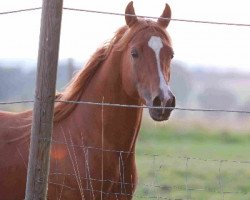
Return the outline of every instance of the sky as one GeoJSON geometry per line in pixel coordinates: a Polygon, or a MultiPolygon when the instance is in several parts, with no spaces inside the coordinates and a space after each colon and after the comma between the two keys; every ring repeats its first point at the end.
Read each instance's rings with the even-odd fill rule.
{"type": "MultiPolygon", "coordinates": [[[[186,63],[190,66],[197,66],[201,65],[206,68],[221,69],[250,71],[250,27],[245,27],[214,25],[191,23],[171,21],[167,30],[172,37],[175,54],[175,60],[179,60],[186,63]]],[[[60,50],[59,59],[72,58],[82,63],[86,62],[92,53],[105,42],[109,40],[117,29],[125,24],[124,16],[115,16],[63,10],[60,50]]],[[[134,6],[136,14],[156,17],[160,16],[166,3],[170,5],[172,12],[172,18],[239,23],[245,23],[250,24],[249,0],[190,0],[186,1],[182,0],[156,0],[152,1],[138,0],[134,0],[134,6]]],[[[37,57],[39,38],[41,10],[35,11],[4,15],[0,15],[0,59],[28,59],[35,60],[37,57]]],[[[123,13],[129,0],[91,0],[87,1],[79,0],[64,0],[64,7],[123,13]]],[[[0,1],[0,12],[41,6],[41,0],[27,0],[23,1],[17,0],[0,1]]]]}

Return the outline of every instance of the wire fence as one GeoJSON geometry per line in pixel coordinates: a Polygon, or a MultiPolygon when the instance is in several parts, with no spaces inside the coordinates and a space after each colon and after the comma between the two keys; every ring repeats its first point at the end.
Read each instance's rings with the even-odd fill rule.
{"type": "MultiPolygon", "coordinates": [[[[246,27],[250,27],[250,24],[246,23],[236,23],[226,22],[214,21],[196,20],[187,19],[171,18],[166,18],[160,17],[161,19],[165,19],[178,22],[196,23],[205,24],[218,25],[235,26],[246,27]]],[[[159,19],[159,17],[144,15],[138,15],[126,14],[122,13],[110,12],[94,10],[85,9],[73,8],[66,7],[62,8],[65,10],[72,11],[83,12],[99,14],[107,15],[122,16],[135,16],[143,18],[152,19],[159,19]]],[[[40,10],[43,8],[39,7],[36,7],[32,8],[23,9],[7,11],[0,12],[0,15],[12,14],[17,13],[24,12],[28,12],[33,11],[40,10]]]]}
{"type": "MultiPolygon", "coordinates": [[[[216,159],[211,159],[188,156],[182,156],[166,154],[163,155],[147,153],[140,154],[137,156],[144,156],[148,158],[148,165],[142,164],[145,174],[151,174],[150,178],[139,180],[136,194],[126,193],[126,187],[135,187],[134,183],[129,182],[123,177],[127,166],[126,167],[124,160],[124,155],[135,154],[135,152],[125,151],[121,150],[105,149],[101,147],[88,146],[64,142],[53,139],[51,139],[52,144],[58,144],[65,145],[68,149],[71,159],[72,164],[74,169],[73,173],[58,172],[58,171],[51,172],[51,175],[68,177],[67,176],[77,177],[78,183],[85,180],[87,183],[87,187],[83,188],[79,187],[73,188],[64,183],[54,182],[50,181],[49,184],[61,186],[61,193],[64,189],[88,191],[93,195],[96,193],[101,193],[105,195],[115,195],[118,200],[120,196],[130,197],[134,197],[137,199],[155,199],[182,200],[196,199],[193,193],[206,192],[211,193],[215,193],[219,195],[218,199],[224,200],[227,195],[240,195],[241,199],[250,199],[250,194],[247,189],[237,190],[233,188],[227,188],[228,175],[223,172],[229,167],[227,166],[238,165],[244,166],[242,168],[249,168],[250,160],[238,160],[216,159]],[[96,153],[99,154],[111,154],[116,157],[119,168],[119,177],[121,181],[116,181],[111,179],[97,178],[92,176],[90,172],[90,167],[88,161],[91,155],[96,153]],[[194,177],[199,176],[196,172],[197,168],[192,166],[193,162],[198,163],[203,167],[206,167],[212,163],[214,163],[213,173],[215,174],[214,179],[211,184],[205,184],[202,186],[196,184],[194,177]],[[121,188],[120,193],[104,192],[100,190],[93,189],[92,182],[109,183],[116,184],[121,188]],[[69,148],[75,149],[79,149],[85,159],[84,168],[84,176],[79,173],[79,168],[72,152],[70,152],[69,148]],[[168,180],[169,171],[176,170],[177,167],[182,174],[183,180],[175,185],[175,180],[168,180]],[[178,167],[176,164],[177,160],[180,164],[178,167]],[[173,166],[170,164],[172,159],[173,166]]],[[[133,108],[139,108],[162,109],[163,107],[144,106],[106,103],[102,102],[74,101],[67,101],[55,100],[55,102],[65,103],[82,104],[91,106],[133,108]]],[[[183,111],[198,112],[220,112],[229,113],[250,114],[250,111],[244,110],[214,109],[170,107],[164,107],[166,109],[183,111]]],[[[194,20],[180,19],[168,19],[174,21],[220,25],[224,25],[250,27],[250,24],[236,23],[218,22],[194,20]]],[[[125,14],[92,10],[71,8],[64,8],[64,10],[85,12],[111,15],[124,16],[125,14]]],[[[1,12],[0,15],[1,15],[40,10],[40,6],[35,8],[31,8],[1,12]]],[[[34,103],[34,100],[26,100],[22,101],[0,102],[0,105],[9,105],[25,103],[34,103]]],[[[151,19],[158,19],[158,17],[148,16],[138,16],[151,19]]],[[[241,168],[236,171],[236,175],[241,172],[241,168]]]]}
{"type": "MultiPolygon", "coordinates": [[[[52,138],[51,142],[52,144],[63,145],[68,149],[68,153],[71,158],[71,163],[74,169],[74,173],[70,172],[64,172],[52,171],[51,176],[77,177],[80,183],[87,182],[86,187],[82,188],[84,191],[88,191],[94,196],[96,193],[100,193],[104,195],[115,195],[117,199],[124,196],[127,197],[133,197],[136,199],[166,199],[171,200],[198,199],[196,193],[212,193],[220,196],[215,199],[226,199],[227,196],[248,199],[250,194],[247,190],[240,190],[236,188],[228,188],[227,183],[228,177],[233,175],[233,170],[230,168],[230,174],[227,174],[223,171],[229,171],[227,168],[236,165],[235,173],[233,178],[237,179],[237,176],[245,170],[249,168],[250,160],[238,160],[216,159],[210,159],[197,157],[181,156],[166,154],[163,155],[151,153],[137,153],[137,157],[144,157],[147,163],[139,163],[139,169],[143,169],[144,177],[140,179],[137,185],[137,190],[135,194],[129,193],[125,189],[136,185],[123,177],[127,167],[124,160],[129,155],[136,153],[133,151],[126,151],[122,150],[106,149],[102,147],[88,146],[72,142],[72,140],[69,142],[63,142],[52,138]],[[96,155],[109,156],[115,157],[112,164],[119,163],[119,181],[111,179],[104,179],[91,174],[91,168],[89,163],[96,155]],[[213,180],[209,180],[209,184],[199,185],[196,184],[198,178],[202,179],[201,175],[198,169],[203,167],[207,168],[204,170],[199,170],[203,172],[209,169],[215,175],[213,180]],[[96,182],[104,184],[112,184],[120,187],[121,189],[119,193],[109,192],[105,192],[102,190],[93,189],[92,184],[95,184],[96,182]],[[176,169],[184,179],[176,181],[169,179],[169,173],[173,172],[176,173],[176,169]],[[84,158],[84,165],[81,169],[78,164],[76,154],[76,152],[82,152],[81,158],[84,158]],[[144,178],[146,173],[149,177],[144,178]],[[195,166],[191,166],[193,162],[195,166]]],[[[79,191],[79,187],[73,187],[61,182],[54,182],[50,181],[50,184],[59,186],[63,189],[79,191]]],[[[62,134],[66,138],[66,132],[62,127],[62,134]]],[[[72,137],[70,131],[69,133],[70,137],[72,137]]],[[[241,181],[243,181],[241,175],[240,177],[241,181]]],[[[55,169],[59,169],[58,165],[55,169]]]]}
{"type": "MultiPolygon", "coordinates": [[[[53,101],[56,103],[61,103],[74,104],[80,104],[98,106],[113,107],[132,108],[140,108],[157,109],[176,110],[180,111],[199,112],[215,112],[230,113],[249,114],[250,114],[250,111],[246,110],[238,110],[220,109],[216,109],[210,108],[212,109],[196,108],[192,108],[172,107],[167,107],[157,106],[137,105],[132,105],[120,104],[108,103],[100,102],[80,101],[76,101],[58,100],[53,101]]],[[[19,104],[34,103],[34,100],[25,100],[23,101],[14,101],[4,102],[0,102],[0,105],[6,105],[19,104]]]]}
{"type": "MultiPolygon", "coordinates": [[[[106,195],[128,196],[132,196],[137,199],[166,199],[171,200],[198,199],[194,193],[214,193],[220,196],[218,199],[224,199],[228,196],[233,195],[240,197],[249,198],[250,194],[248,191],[240,190],[228,190],[225,179],[228,179],[229,175],[224,173],[223,170],[228,171],[228,166],[232,167],[233,164],[241,164],[245,166],[236,170],[236,176],[242,171],[240,170],[249,168],[250,164],[249,160],[244,161],[234,160],[207,159],[187,156],[178,156],[166,154],[162,155],[156,154],[137,154],[138,157],[146,157],[147,163],[139,164],[139,169],[143,169],[144,173],[149,175],[149,177],[139,179],[137,186],[137,190],[135,194],[126,192],[126,187],[133,187],[136,185],[123,177],[123,176],[127,167],[123,159],[129,155],[134,154],[136,152],[100,148],[81,145],[53,140],[52,141],[53,144],[59,144],[67,146],[67,148],[71,148],[75,152],[80,149],[82,152],[85,159],[85,167],[83,167],[84,174],[80,176],[80,174],[68,173],[52,172],[51,175],[55,175],[70,177],[78,176],[83,181],[87,181],[88,183],[86,188],[83,189],[95,193],[102,193],[106,195]],[[120,181],[115,180],[92,177],[89,166],[89,159],[99,154],[110,155],[117,158],[117,161],[113,160],[113,163],[119,163],[119,175],[120,181]],[[210,166],[210,172],[212,171],[215,175],[213,180],[209,180],[210,184],[203,184],[206,186],[197,185],[195,178],[199,178],[200,174],[196,165],[194,169],[192,165],[193,161],[197,165],[203,166],[210,166]],[[100,190],[94,190],[92,186],[90,186],[96,182],[103,183],[111,183],[120,187],[121,189],[119,193],[107,193],[100,190]],[[176,181],[169,179],[169,172],[173,172],[176,170],[183,174],[183,179],[176,181]],[[210,165],[211,162],[215,165],[212,167],[210,165]],[[181,165],[177,167],[177,163],[181,165]],[[191,195],[193,192],[193,198],[191,195]]],[[[63,187],[70,188],[70,190],[78,190],[79,188],[73,188],[63,184],[63,187]]],[[[71,165],[76,165],[77,161],[73,160],[71,165]]],[[[50,182],[50,184],[59,184],[54,182],[50,182]]]]}
{"type": "MultiPolygon", "coordinates": [[[[202,196],[210,196],[217,195],[216,199],[223,199],[237,198],[246,199],[250,198],[250,191],[233,187],[229,184],[229,180],[236,179],[242,171],[246,172],[250,165],[250,160],[243,160],[217,159],[177,155],[172,155],[167,153],[162,155],[154,152],[148,153],[138,152],[136,156],[143,159],[145,163],[138,163],[138,168],[144,171],[140,177],[137,186],[136,194],[129,193],[126,188],[135,187],[135,184],[124,178],[124,174],[127,167],[125,163],[124,158],[137,152],[114,149],[106,149],[102,147],[91,146],[70,142],[65,142],[54,139],[50,143],[65,146],[68,150],[70,157],[70,161],[73,167],[73,172],[61,172],[57,170],[51,172],[50,176],[76,178],[79,182],[77,187],[73,187],[63,182],[48,181],[51,184],[60,187],[62,192],[65,190],[76,191],[89,192],[94,196],[100,194],[108,196],[115,195],[117,199],[124,197],[132,197],[135,199],[155,199],[178,200],[184,200],[198,199],[202,196]],[[91,172],[91,167],[89,163],[92,158],[101,154],[107,156],[115,157],[119,167],[119,181],[111,179],[96,177],[91,172]],[[101,189],[94,189],[93,184],[97,183],[106,184],[112,184],[121,188],[119,192],[106,192],[101,189]],[[201,180],[197,181],[205,172],[200,168],[206,168],[213,178],[205,181],[200,186],[201,180]],[[79,166],[76,154],[79,150],[82,154],[80,157],[84,158],[84,167],[79,166]],[[183,179],[176,181],[171,179],[170,172],[175,174],[180,172],[183,179]],[[86,187],[80,187],[80,183],[85,183],[86,187]],[[235,170],[231,168],[236,165],[235,170]]],[[[137,108],[148,108],[159,109],[159,107],[144,106],[117,104],[76,101],[61,101],[55,100],[55,102],[66,103],[74,103],[92,106],[107,107],[137,108]]],[[[11,105],[17,103],[32,103],[35,101],[30,100],[26,101],[0,102],[0,105],[11,105]]],[[[233,112],[228,110],[204,109],[199,109],[195,111],[207,112],[233,112]]],[[[250,114],[246,111],[232,111],[237,113],[250,114]]],[[[194,111],[194,109],[181,109],[181,111],[194,111]]],[[[61,167],[56,166],[55,170],[61,167]]],[[[40,140],[48,140],[46,139],[40,138],[40,140]]],[[[248,178],[246,177],[240,176],[240,178],[248,178]]],[[[174,107],[168,108],[174,110],[174,107]]],[[[63,130],[64,136],[66,134],[63,130]]]]}

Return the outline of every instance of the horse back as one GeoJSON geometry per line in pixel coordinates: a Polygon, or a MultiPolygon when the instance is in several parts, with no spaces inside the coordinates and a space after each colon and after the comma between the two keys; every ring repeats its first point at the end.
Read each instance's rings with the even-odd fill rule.
{"type": "Polygon", "coordinates": [[[6,112],[0,111],[0,144],[4,144],[12,142],[14,140],[19,140],[17,139],[24,135],[27,135],[28,132],[30,132],[31,122],[31,114],[30,112],[16,113],[6,112]]]}

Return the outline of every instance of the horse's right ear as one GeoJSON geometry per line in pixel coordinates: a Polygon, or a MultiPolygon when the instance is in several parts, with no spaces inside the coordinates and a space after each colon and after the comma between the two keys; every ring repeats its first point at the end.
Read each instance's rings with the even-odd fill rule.
{"type": "Polygon", "coordinates": [[[138,21],[137,18],[137,16],[135,16],[135,13],[133,5],[133,1],[131,1],[127,6],[125,12],[125,16],[126,24],[130,27],[138,21]]]}

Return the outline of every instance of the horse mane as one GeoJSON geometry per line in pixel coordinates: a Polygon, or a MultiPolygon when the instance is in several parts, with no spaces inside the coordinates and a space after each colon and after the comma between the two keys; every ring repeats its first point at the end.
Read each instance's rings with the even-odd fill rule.
{"type": "Polygon", "coordinates": [[[162,33],[167,37],[165,38],[170,38],[166,32],[166,31],[161,28],[158,24],[152,21],[148,20],[139,20],[139,22],[131,27],[130,28],[126,25],[122,27],[116,32],[114,36],[110,41],[106,43],[93,54],[83,69],[78,72],[70,82],[62,93],[55,96],[58,101],[55,105],[54,114],[54,122],[59,122],[64,119],[68,117],[71,112],[76,108],[77,104],[60,102],[61,101],[79,101],[82,95],[89,83],[92,78],[103,63],[111,53],[113,51],[122,51],[125,49],[136,33],[147,28],[152,28],[157,31],[162,33]]]}

